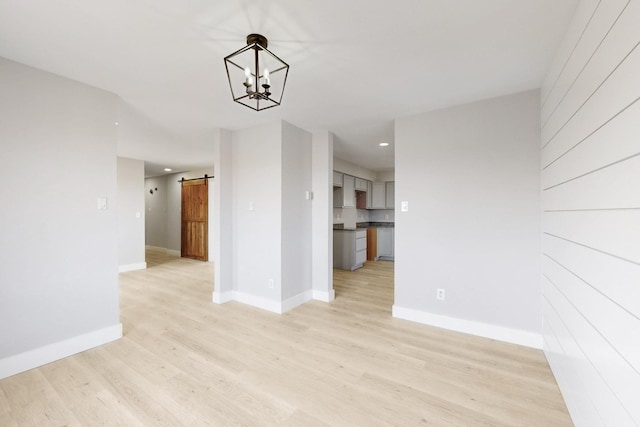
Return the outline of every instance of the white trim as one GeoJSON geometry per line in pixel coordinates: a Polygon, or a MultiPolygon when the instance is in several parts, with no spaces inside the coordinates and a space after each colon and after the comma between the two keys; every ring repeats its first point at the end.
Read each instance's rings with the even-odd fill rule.
{"type": "Polygon", "coordinates": [[[274,313],[281,314],[286,312],[313,299],[313,292],[309,290],[281,302],[236,291],[229,291],[221,293],[214,290],[212,297],[212,301],[217,304],[223,304],[230,301],[235,301],[263,309],[274,313]]]}
{"type": "Polygon", "coordinates": [[[543,339],[541,334],[489,324],[434,314],[418,310],[393,305],[392,310],[392,316],[398,318],[437,327],[497,340],[539,349],[543,349],[543,339]]]}
{"type": "Polygon", "coordinates": [[[232,290],[232,291],[223,292],[221,293],[214,290],[212,297],[212,301],[217,304],[223,304],[227,302],[236,300],[236,292],[232,290]]]}
{"type": "Polygon", "coordinates": [[[335,298],[335,291],[336,290],[332,289],[329,292],[325,291],[312,290],[312,299],[321,301],[326,302],[330,302],[334,300],[335,298]]]}
{"type": "Polygon", "coordinates": [[[281,303],[278,301],[264,298],[241,292],[235,291],[235,300],[239,302],[259,308],[279,314],[282,314],[282,310],[281,303]]]}
{"type": "Polygon", "coordinates": [[[178,256],[181,256],[181,251],[179,250],[174,250],[162,247],[160,247],[149,245],[145,245],[145,249],[151,249],[165,252],[165,253],[178,256]]]}
{"type": "Polygon", "coordinates": [[[0,380],[8,377],[64,358],[118,339],[122,337],[122,323],[118,324],[74,337],[8,357],[0,360],[0,380]]]}
{"type": "Polygon", "coordinates": [[[311,300],[313,294],[311,290],[307,290],[286,300],[281,303],[281,313],[285,313],[311,300]]]}
{"type": "Polygon", "coordinates": [[[119,273],[127,272],[131,271],[142,270],[147,268],[147,263],[145,262],[141,262],[143,263],[137,263],[124,265],[120,265],[119,268],[119,273]]]}

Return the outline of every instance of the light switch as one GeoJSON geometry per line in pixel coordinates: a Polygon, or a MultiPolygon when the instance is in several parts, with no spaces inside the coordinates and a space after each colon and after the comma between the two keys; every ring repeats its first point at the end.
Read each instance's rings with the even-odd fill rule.
{"type": "Polygon", "coordinates": [[[135,217],[139,219],[140,217],[141,219],[141,212],[136,212],[135,215],[135,217]]]}
{"type": "Polygon", "coordinates": [[[100,210],[107,210],[107,198],[105,197],[98,197],[97,202],[97,209],[100,210]]]}
{"type": "Polygon", "coordinates": [[[408,201],[402,201],[401,204],[401,211],[404,212],[408,212],[409,208],[408,203],[408,201]]]}
{"type": "Polygon", "coordinates": [[[305,191],[305,196],[306,200],[312,200],[313,198],[313,192],[311,191],[305,191]]]}
{"type": "Polygon", "coordinates": [[[255,210],[254,201],[250,201],[249,204],[249,211],[253,211],[255,210]]]}

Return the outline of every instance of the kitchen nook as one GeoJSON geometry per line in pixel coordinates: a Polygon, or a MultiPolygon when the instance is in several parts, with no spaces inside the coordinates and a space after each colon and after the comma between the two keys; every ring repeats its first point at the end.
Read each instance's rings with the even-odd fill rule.
{"type": "Polygon", "coordinates": [[[395,198],[394,189],[393,172],[375,175],[375,180],[368,179],[337,170],[333,171],[333,264],[334,268],[345,270],[355,270],[362,267],[366,261],[386,260],[394,262],[394,202],[395,198]]]}

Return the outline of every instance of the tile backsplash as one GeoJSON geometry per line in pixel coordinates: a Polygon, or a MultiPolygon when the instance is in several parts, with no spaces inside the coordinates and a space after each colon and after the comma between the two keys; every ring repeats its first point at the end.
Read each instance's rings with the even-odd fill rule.
{"type": "Polygon", "coordinates": [[[333,224],[344,224],[344,228],[355,228],[357,222],[394,222],[394,209],[384,210],[374,210],[356,209],[352,207],[347,207],[345,208],[333,208],[333,224]]]}

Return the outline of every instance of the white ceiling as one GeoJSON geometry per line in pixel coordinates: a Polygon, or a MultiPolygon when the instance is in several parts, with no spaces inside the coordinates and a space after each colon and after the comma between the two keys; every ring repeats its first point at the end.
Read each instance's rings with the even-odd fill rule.
{"type": "MultiPolygon", "coordinates": [[[[538,87],[579,0],[271,0],[101,0],[0,0],[0,56],[117,93],[125,103],[177,136],[203,134],[214,128],[238,129],[280,119],[310,130],[330,129],[336,136],[335,156],[377,171],[393,168],[393,118],[538,87]],[[232,101],[222,58],[244,45],[247,34],[256,32],[269,38],[269,49],[287,62],[291,67],[282,106],[257,113],[232,101]],[[391,142],[391,148],[379,149],[378,142],[391,142]]],[[[158,164],[186,163],[177,144],[175,151],[164,149],[163,158],[152,158],[158,164]]],[[[144,147],[119,147],[121,154],[144,153],[144,147]]],[[[189,158],[199,158],[199,153],[192,152],[189,158]]]]}

